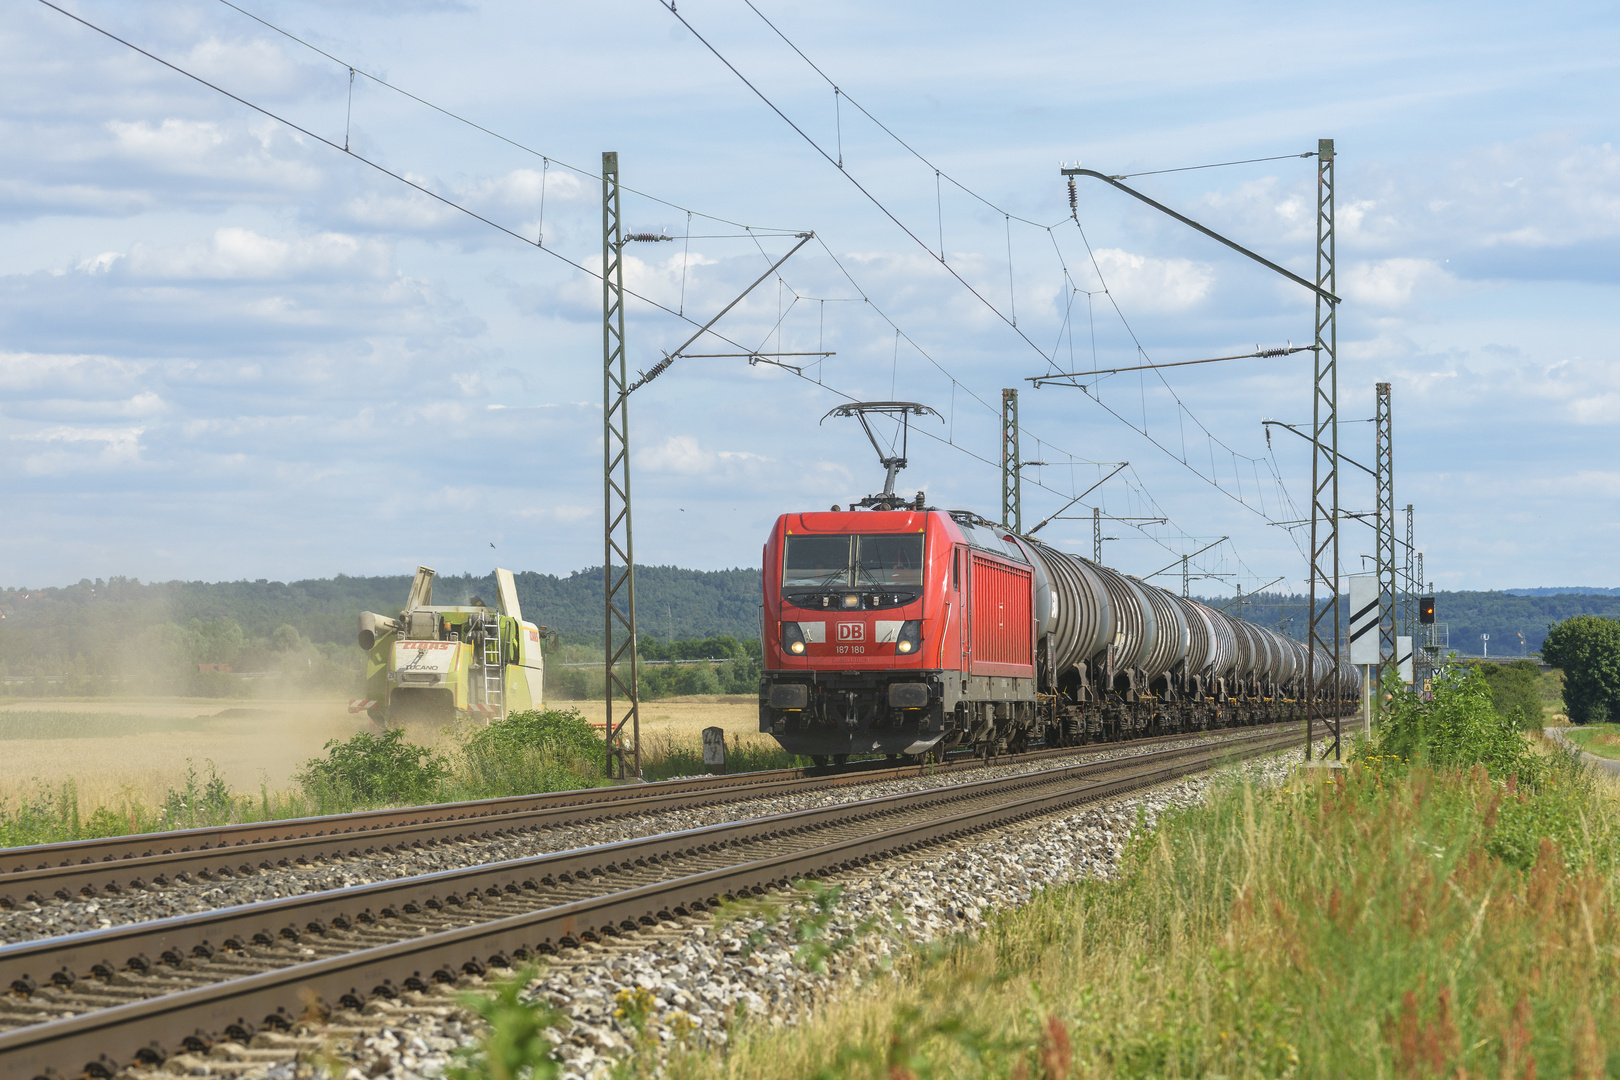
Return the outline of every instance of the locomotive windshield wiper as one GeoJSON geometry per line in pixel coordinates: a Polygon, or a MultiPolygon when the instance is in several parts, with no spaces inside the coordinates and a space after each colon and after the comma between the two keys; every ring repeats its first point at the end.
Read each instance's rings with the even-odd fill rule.
{"type": "Polygon", "coordinates": [[[857,574],[865,577],[870,584],[878,589],[882,589],[888,587],[883,583],[878,581],[869,569],[864,566],[857,565],[856,570],[857,574]]]}

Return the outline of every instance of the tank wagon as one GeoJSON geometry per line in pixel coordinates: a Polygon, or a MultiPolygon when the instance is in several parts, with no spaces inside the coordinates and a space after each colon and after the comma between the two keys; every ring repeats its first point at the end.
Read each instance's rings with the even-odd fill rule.
{"type": "Polygon", "coordinates": [[[759,696],[759,726],[789,750],[825,762],[853,753],[922,754],[969,745],[984,755],[1021,749],[1033,741],[1054,745],[1303,717],[1308,694],[1352,712],[1360,691],[1357,669],[1284,636],[1010,531],[968,512],[913,508],[799,513],[780,516],[763,550],[763,672],[759,696]]]}

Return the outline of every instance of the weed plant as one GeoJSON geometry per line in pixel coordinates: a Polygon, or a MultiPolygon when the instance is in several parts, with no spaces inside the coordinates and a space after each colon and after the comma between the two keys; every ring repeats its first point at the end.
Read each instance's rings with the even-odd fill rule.
{"type": "Polygon", "coordinates": [[[607,749],[601,735],[575,710],[537,710],[514,714],[484,726],[471,726],[463,731],[455,771],[457,798],[474,799],[593,786],[602,777],[607,749]]]}
{"type": "Polygon", "coordinates": [[[1172,812],[1131,840],[1116,880],[1087,880],[1048,890],[1024,908],[994,918],[977,937],[956,937],[916,951],[893,972],[832,1002],[796,1027],[737,1026],[725,1057],[699,1049],[636,1066],[678,1080],[798,1077],[921,1080],[928,1077],[1067,1078],[1090,1077],[1596,1077],[1620,1072],[1620,905],[1620,812],[1613,792],[1576,761],[1509,731],[1473,676],[1442,684],[1432,705],[1403,704],[1376,743],[1336,779],[1302,772],[1275,789],[1227,782],[1202,804],[1172,812]]]}
{"type": "Polygon", "coordinates": [[[295,776],[317,813],[337,813],[363,806],[436,802],[443,797],[452,774],[447,760],[426,748],[406,742],[404,729],[394,728],[379,734],[361,731],[346,741],[332,740],[325,744],[326,756],[309,760],[295,776]]]}

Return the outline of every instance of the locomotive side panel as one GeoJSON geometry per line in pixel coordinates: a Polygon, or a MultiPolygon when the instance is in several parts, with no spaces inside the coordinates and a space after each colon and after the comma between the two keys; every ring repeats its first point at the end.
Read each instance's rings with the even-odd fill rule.
{"type": "Polygon", "coordinates": [[[970,671],[971,675],[1034,678],[1033,574],[1031,570],[994,560],[975,551],[970,554],[972,567],[970,671]]]}

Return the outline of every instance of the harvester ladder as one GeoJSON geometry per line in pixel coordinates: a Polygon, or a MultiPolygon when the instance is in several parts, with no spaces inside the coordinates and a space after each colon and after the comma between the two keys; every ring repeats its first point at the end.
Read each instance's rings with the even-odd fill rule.
{"type": "Polygon", "coordinates": [[[503,674],[504,667],[500,629],[500,624],[497,619],[485,632],[483,639],[484,704],[504,715],[503,674]]]}

